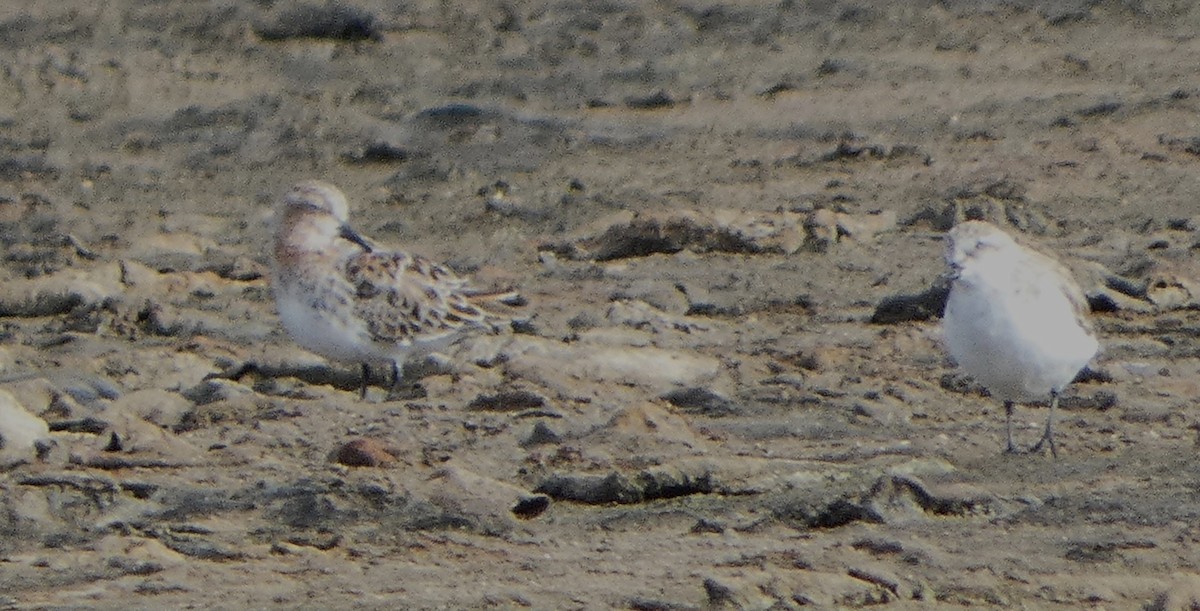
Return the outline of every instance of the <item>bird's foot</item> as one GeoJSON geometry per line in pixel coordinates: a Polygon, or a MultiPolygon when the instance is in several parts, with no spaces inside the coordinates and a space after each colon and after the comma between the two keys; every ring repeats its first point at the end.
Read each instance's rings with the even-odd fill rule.
{"type": "Polygon", "coordinates": [[[403,384],[394,386],[390,388],[384,400],[387,402],[423,399],[428,396],[426,389],[419,383],[403,384]]]}
{"type": "Polygon", "coordinates": [[[1057,451],[1056,446],[1052,437],[1044,437],[1031,447],[1027,449],[1021,449],[1011,442],[1008,443],[1002,453],[1006,455],[1027,455],[1038,454],[1046,447],[1048,447],[1053,457],[1057,459],[1057,451]]]}
{"type": "Polygon", "coordinates": [[[1031,454],[1036,454],[1041,452],[1044,447],[1048,447],[1053,458],[1058,459],[1056,445],[1052,434],[1046,434],[1035,444],[1029,448],[1028,453],[1031,454]]]}

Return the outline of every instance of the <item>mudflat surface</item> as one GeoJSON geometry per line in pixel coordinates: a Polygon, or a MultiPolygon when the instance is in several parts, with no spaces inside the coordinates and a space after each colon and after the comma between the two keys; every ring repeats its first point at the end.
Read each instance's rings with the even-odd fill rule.
{"type": "MultiPolygon", "coordinates": [[[[1200,12],[1169,2],[670,2],[354,3],[35,2],[0,7],[0,276],[0,399],[50,424],[44,456],[10,439],[0,480],[0,608],[485,607],[672,609],[832,607],[1191,608],[1200,596],[1197,455],[1200,102],[1200,12]],[[511,335],[468,337],[439,361],[411,364],[409,391],[391,395],[377,383],[360,402],[354,364],[329,363],[292,345],[277,322],[267,272],[271,204],[292,182],[319,177],[342,187],[363,234],[443,261],[485,285],[521,287],[533,318],[511,335]],[[942,232],[960,218],[988,218],[1059,256],[1074,269],[1093,306],[1103,351],[1062,402],[1058,457],[1002,455],[1003,410],[942,355],[937,316],[942,232]],[[372,466],[344,466],[336,453],[350,442],[372,466]]],[[[1022,445],[1038,437],[1046,407],[1019,406],[1016,430],[1022,445]]]]}

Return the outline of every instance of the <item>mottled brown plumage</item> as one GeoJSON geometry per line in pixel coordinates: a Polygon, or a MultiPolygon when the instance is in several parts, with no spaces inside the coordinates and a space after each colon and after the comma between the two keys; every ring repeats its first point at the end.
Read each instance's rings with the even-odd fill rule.
{"type": "Polygon", "coordinates": [[[510,293],[483,293],[472,290],[464,279],[458,277],[450,270],[427,259],[401,252],[365,252],[347,262],[345,277],[354,288],[357,299],[354,304],[355,315],[367,322],[373,342],[400,343],[430,340],[453,334],[470,327],[485,327],[491,329],[509,322],[509,317],[485,309],[484,305],[514,294],[510,293]]]}
{"type": "Polygon", "coordinates": [[[519,295],[510,291],[490,292],[477,290],[450,269],[428,259],[399,251],[384,251],[348,226],[348,208],[341,192],[331,184],[307,180],[294,186],[279,202],[274,250],[273,286],[282,322],[294,340],[305,348],[330,359],[362,363],[364,375],[362,393],[366,392],[366,379],[369,365],[390,364],[396,384],[399,380],[403,362],[408,356],[435,351],[451,342],[462,333],[474,330],[495,332],[512,322],[511,306],[519,302],[519,295]]]}

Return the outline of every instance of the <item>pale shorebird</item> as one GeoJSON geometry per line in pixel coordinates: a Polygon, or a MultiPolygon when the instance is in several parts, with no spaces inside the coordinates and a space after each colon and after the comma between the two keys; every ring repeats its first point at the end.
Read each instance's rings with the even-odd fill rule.
{"type": "Polygon", "coordinates": [[[1051,399],[1043,436],[1028,452],[1038,452],[1046,445],[1057,458],[1053,429],[1054,412],[1061,393],[1098,351],[1099,342],[1087,315],[1088,309],[1084,294],[1067,269],[1052,258],[1020,244],[993,224],[968,220],[949,231],[945,258],[950,268],[952,282],[943,317],[944,340],[950,356],[965,371],[1005,403],[1007,434],[1006,452],[1017,453],[1012,437],[1013,403],[1051,399]]]}
{"type": "Polygon", "coordinates": [[[478,290],[448,268],[423,257],[396,250],[382,250],[348,225],[348,205],[342,191],[327,182],[311,180],[295,184],[278,203],[275,213],[276,230],[273,251],[273,289],[281,322],[292,338],[305,349],[332,360],[359,363],[362,371],[361,397],[365,398],[371,365],[383,365],[391,368],[393,390],[400,383],[406,358],[443,349],[463,333],[475,330],[496,331],[512,322],[511,313],[488,310],[488,306],[505,308],[525,303],[514,291],[489,292],[478,290]]]}

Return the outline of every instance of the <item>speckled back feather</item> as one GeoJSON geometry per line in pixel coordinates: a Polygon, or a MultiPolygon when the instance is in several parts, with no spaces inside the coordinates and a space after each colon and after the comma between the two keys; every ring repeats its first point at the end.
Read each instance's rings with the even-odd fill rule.
{"type": "Polygon", "coordinates": [[[356,292],[355,314],[366,322],[373,341],[406,345],[416,340],[432,340],[473,327],[493,330],[511,321],[511,315],[486,309],[485,304],[507,304],[517,295],[512,292],[484,292],[473,289],[467,280],[456,275],[453,271],[426,258],[401,252],[365,252],[348,260],[344,275],[356,292]]]}

